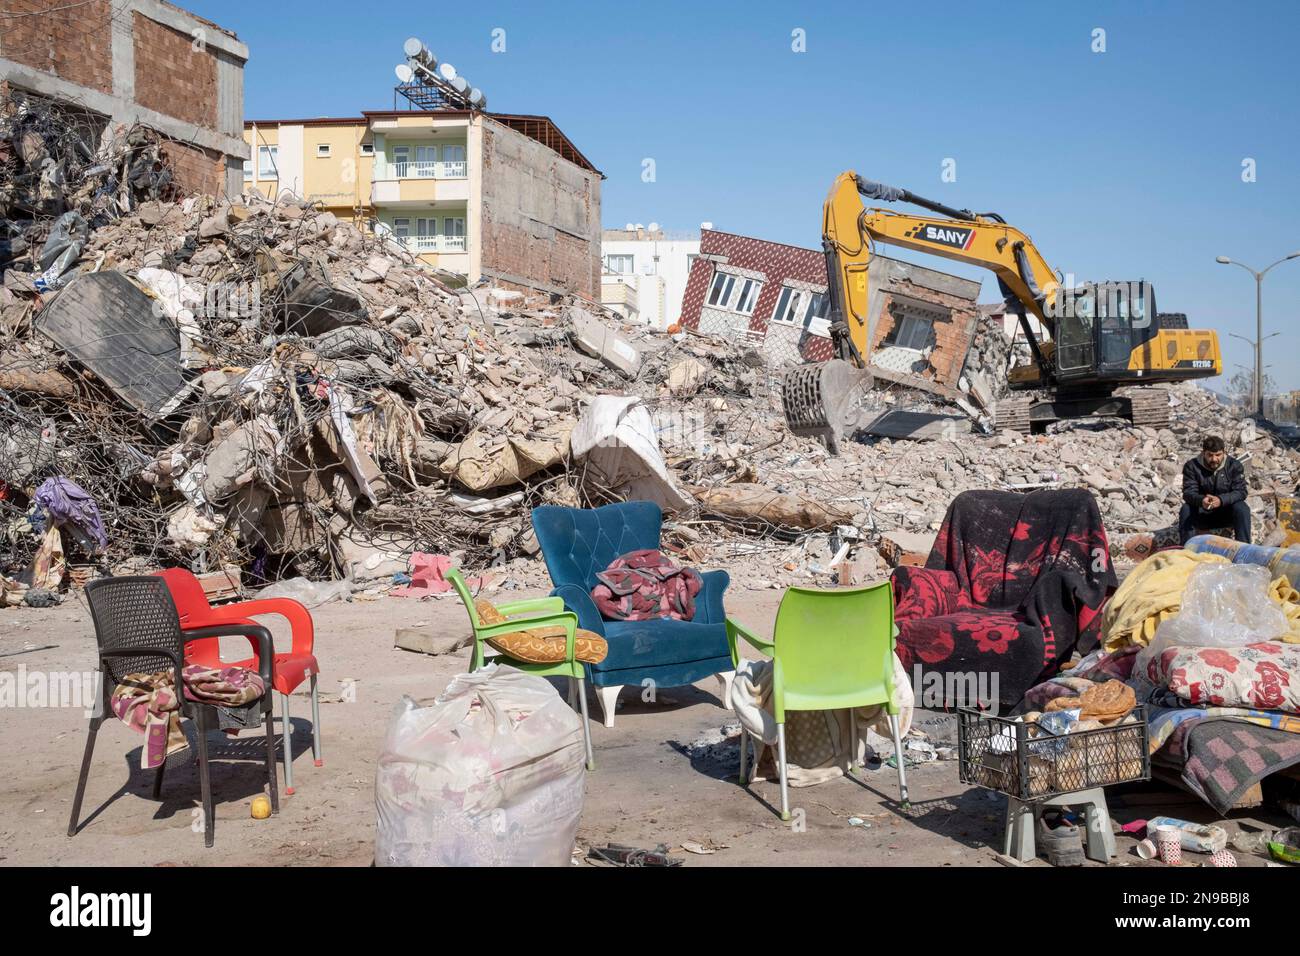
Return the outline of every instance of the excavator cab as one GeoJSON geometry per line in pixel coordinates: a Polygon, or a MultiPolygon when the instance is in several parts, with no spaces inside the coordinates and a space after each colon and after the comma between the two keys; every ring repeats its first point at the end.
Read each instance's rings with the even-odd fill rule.
{"type": "Polygon", "coordinates": [[[1159,331],[1153,286],[1147,281],[1099,283],[1059,293],[1052,309],[1057,324],[1055,357],[1057,379],[1064,385],[1074,381],[1121,380],[1134,377],[1134,353],[1152,340],[1159,331]]]}

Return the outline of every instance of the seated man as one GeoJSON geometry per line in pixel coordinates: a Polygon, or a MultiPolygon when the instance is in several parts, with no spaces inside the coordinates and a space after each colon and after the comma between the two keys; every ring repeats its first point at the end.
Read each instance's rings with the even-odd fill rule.
{"type": "Polygon", "coordinates": [[[1249,543],[1251,539],[1251,515],[1245,500],[1248,494],[1243,465],[1238,460],[1227,455],[1223,438],[1211,435],[1204,438],[1201,455],[1188,461],[1183,467],[1182,506],[1178,521],[1180,540],[1184,544],[1198,532],[1232,527],[1236,541],[1249,543]]]}

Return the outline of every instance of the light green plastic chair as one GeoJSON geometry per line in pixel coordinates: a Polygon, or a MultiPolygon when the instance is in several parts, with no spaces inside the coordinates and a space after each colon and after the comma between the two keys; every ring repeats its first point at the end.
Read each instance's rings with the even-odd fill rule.
{"type": "MultiPolygon", "coordinates": [[[[893,658],[897,633],[893,617],[893,593],[888,581],[867,587],[825,590],[793,587],[786,590],[777,613],[773,639],[767,642],[734,620],[727,619],[727,632],[734,663],[739,664],[739,639],[773,658],[773,709],[778,732],[782,820],[790,820],[784,723],[786,711],[850,710],[852,759],[856,760],[858,735],[855,708],[885,704],[893,737],[903,805],[909,804],[897,706],[893,702],[893,658]]],[[[747,732],[742,731],[740,782],[747,786],[747,732]]]]}
{"type": "Polygon", "coordinates": [[[576,613],[564,610],[563,598],[557,597],[530,599],[495,605],[499,613],[513,620],[489,626],[482,621],[474,604],[474,599],[464,578],[458,569],[448,569],[445,576],[452,584],[467,610],[474,636],[470,665],[471,673],[486,664],[487,639],[529,628],[563,626],[566,637],[566,660],[553,663],[536,663],[516,660],[494,650],[494,661],[506,663],[522,671],[539,676],[565,676],[569,678],[569,704],[578,708],[582,716],[587,770],[595,770],[585,687],[585,665],[575,659],[576,613]]]}

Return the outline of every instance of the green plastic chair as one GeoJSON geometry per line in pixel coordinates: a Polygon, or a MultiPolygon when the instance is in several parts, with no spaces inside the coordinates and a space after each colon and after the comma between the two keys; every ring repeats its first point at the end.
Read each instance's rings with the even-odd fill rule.
{"type": "MultiPolygon", "coordinates": [[[[727,632],[734,663],[739,665],[739,639],[773,658],[773,709],[778,731],[782,820],[790,820],[784,724],[786,711],[850,710],[852,756],[856,760],[858,735],[855,708],[885,704],[893,737],[903,805],[909,805],[897,707],[893,703],[893,659],[897,631],[893,617],[893,595],[889,581],[867,587],[824,590],[794,587],[787,589],[777,612],[773,640],[765,641],[739,623],[727,619],[727,632]]],[[[747,733],[742,730],[740,782],[747,786],[747,733]]]]}
{"type": "Polygon", "coordinates": [[[506,663],[522,671],[539,676],[567,676],[570,680],[569,704],[578,708],[582,716],[587,770],[595,770],[585,687],[585,665],[575,659],[576,613],[564,610],[563,598],[556,597],[530,599],[495,605],[501,614],[513,620],[489,626],[481,620],[468,586],[459,569],[448,569],[445,576],[452,584],[467,610],[474,636],[470,665],[471,672],[483,667],[490,649],[495,656],[493,661],[506,663]],[[486,644],[487,638],[516,632],[524,629],[562,625],[566,635],[566,660],[553,663],[540,663],[520,661],[499,653],[486,644]]]}

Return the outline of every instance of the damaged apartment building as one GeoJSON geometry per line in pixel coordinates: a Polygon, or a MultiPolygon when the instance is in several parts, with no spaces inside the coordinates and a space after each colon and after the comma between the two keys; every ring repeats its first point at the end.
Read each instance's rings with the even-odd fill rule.
{"type": "Polygon", "coordinates": [[[180,192],[237,196],[243,189],[241,168],[249,153],[241,134],[243,103],[243,71],[249,50],[233,33],[162,0],[98,0],[57,6],[34,0],[6,0],[0,27],[0,90],[0,102],[18,95],[36,103],[47,103],[75,114],[90,154],[99,146],[99,138],[110,128],[145,127],[162,138],[162,157],[180,192]]]}
{"type": "MultiPolygon", "coordinates": [[[[823,252],[707,229],[702,230],[699,254],[693,261],[682,305],[682,323],[689,328],[753,344],[774,365],[824,361],[832,357],[825,258],[823,252]]],[[[872,347],[871,368],[875,378],[928,391],[950,400],[960,397],[959,382],[979,325],[978,295],[981,283],[877,254],[871,261],[869,312],[872,347]]]]}
{"type": "Polygon", "coordinates": [[[485,278],[496,285],[558,295],[575,293],[597,301],[600,291],[600,172],[549,117],[488,112],[411,86],[399,88],[415,109],[364,112],[357,117],[247,121],[244,135],[253,155],[243,170],[246,189],[273,198],[287,191],[367,230],[385,235],[430,266],[473,283],[485,278]]]}

